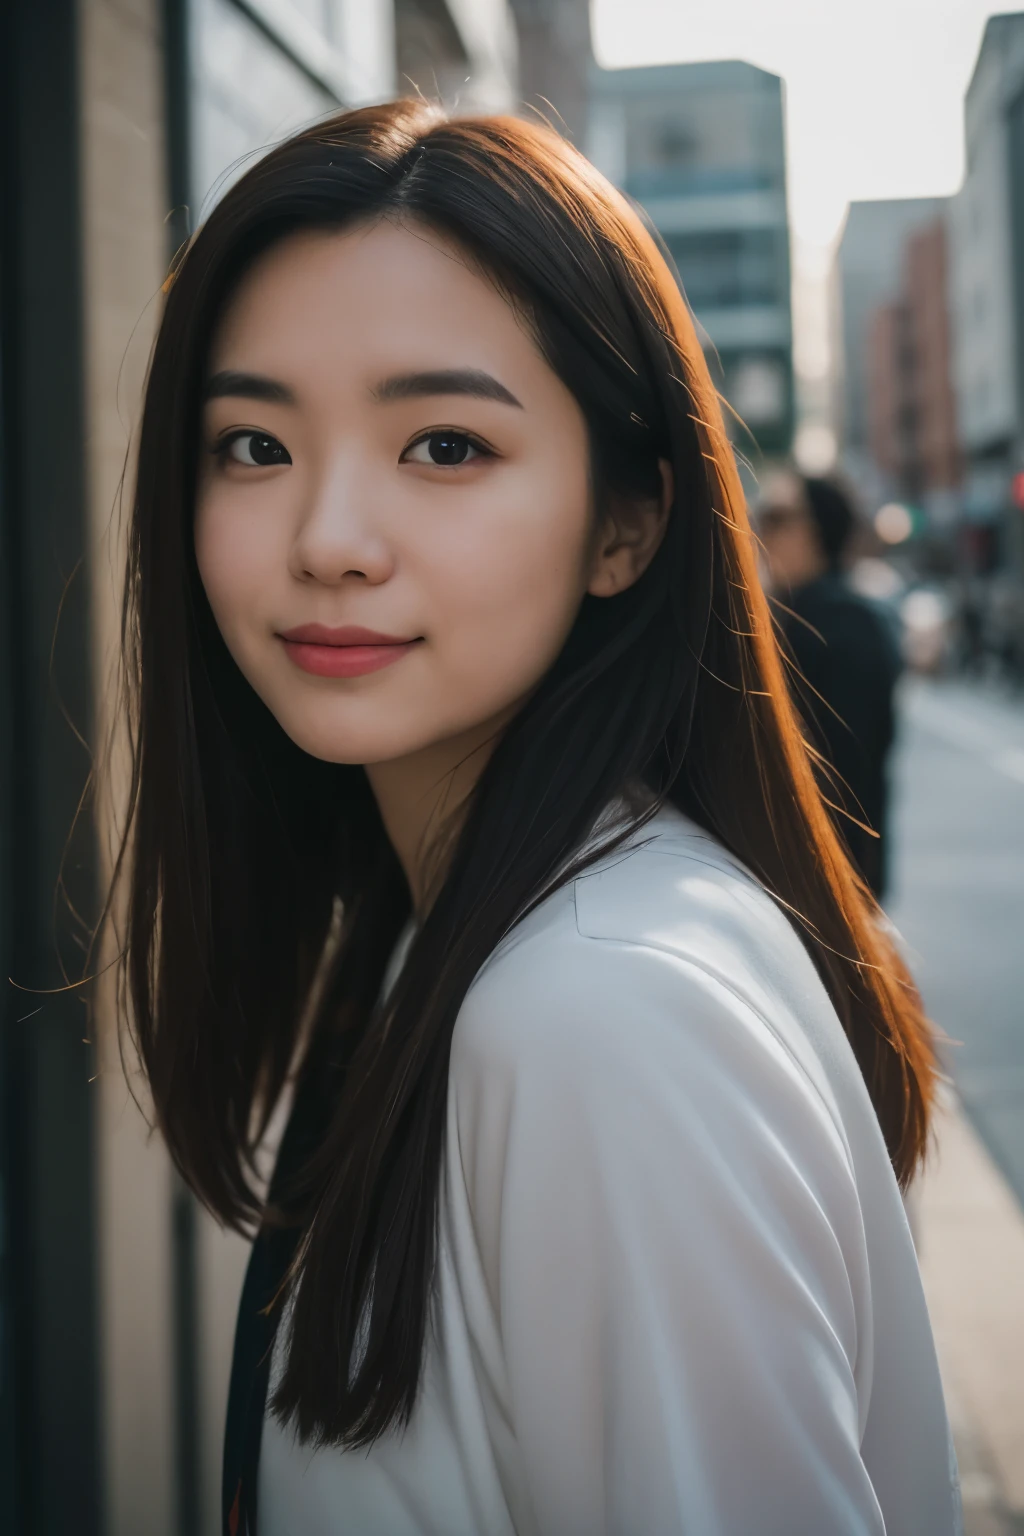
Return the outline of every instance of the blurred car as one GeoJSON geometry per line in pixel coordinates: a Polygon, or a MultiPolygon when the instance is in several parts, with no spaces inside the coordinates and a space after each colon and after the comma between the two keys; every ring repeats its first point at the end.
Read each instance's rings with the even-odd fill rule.
{"type": "Polygon", "coordinates": [[[946,593],[936,586],[920,585],[911,587],[900,599],[899,610],[902,631],[901,638],[902,651],[906,665],[914,671],[934,674],[944,669],[950,650],[954,614],[952,605],[946,593]]]}
{"type": "Polygon", "coordinates": [[[850,584],[863,596],[872,600],[887,613],[896,635],[905,664],[912,670],[924,673],[941,672],[949,659],[955,619],[954,606],[943,589],[935,585],[907,581],[886,559],[866,557],[855,562],[849,573],[850,584]]]}

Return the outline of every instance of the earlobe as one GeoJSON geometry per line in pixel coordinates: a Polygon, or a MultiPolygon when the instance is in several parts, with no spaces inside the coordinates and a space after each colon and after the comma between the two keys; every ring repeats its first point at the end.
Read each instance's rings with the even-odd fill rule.
{"type": "Polygon", "coordinates": [[[594,571],[587,589],[589,594],[596,597],[609,597],[614,595],[622,589],[623,585],[620,580],[620,572],[617,562],[610,561],[599,557],[597,569],[594,571]]]}
{"type": "Polygon", "coordinates": [[[674,496],[674,477],[671,462],[659,459],[662,486],[660,498],[645,498],[616,496],[609,507],[598,543],[587,591],[593,597],[610,597],[631,587],[646,570],[657,552],[665,533],[674,496]]]}

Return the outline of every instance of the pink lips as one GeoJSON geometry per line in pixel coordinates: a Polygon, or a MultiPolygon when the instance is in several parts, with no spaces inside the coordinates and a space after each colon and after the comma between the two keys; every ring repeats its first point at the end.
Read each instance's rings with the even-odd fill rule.
{"type": "Polygon", "coordinates": [[[330,677],[354,677],[364,675],[390,665],[403,657],[420,642],[418,638],[409,640],[354,626],[330,627],[319,624],[307,624],[279,633],[290,660],[303,671],[314,675],[330,677]]]}

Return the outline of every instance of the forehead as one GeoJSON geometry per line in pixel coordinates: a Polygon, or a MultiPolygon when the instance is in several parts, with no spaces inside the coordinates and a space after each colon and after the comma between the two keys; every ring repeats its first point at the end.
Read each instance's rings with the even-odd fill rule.
{"type": "Polygon", "coordinates": [[[807,511],[806,499],[802,484],[797,476],[788,470],[769,472],[762,483],[755,504],[755,512],[762,517],[768,514],[789,513],[799,516],[807,511]]]}
{"type": "Polygon", "coordinates": [[[382,219],[342,232],[301,232],[276,245],[247,273],[224,313],[212,349],[211,370],[242,366],[279,375],[328,370],[333,378],[345,375],[377,375],[393,367],[471,366],[527,373],[547,368],[523,317],[461,250],[432,230],[406,222],[382,219]]]}

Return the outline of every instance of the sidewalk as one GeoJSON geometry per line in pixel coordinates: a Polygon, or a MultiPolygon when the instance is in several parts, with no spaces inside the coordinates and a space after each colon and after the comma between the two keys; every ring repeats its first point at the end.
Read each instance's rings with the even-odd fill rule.
{"type": "Polygon", "coordinates": [[[938,1118],[937,1144],[913,1197],[913,1223],[960,1465],[966,1536],[1016,1536],[1024,1531],[1024,1213],[952,1094],[948,1096],[938,1118]]]}

